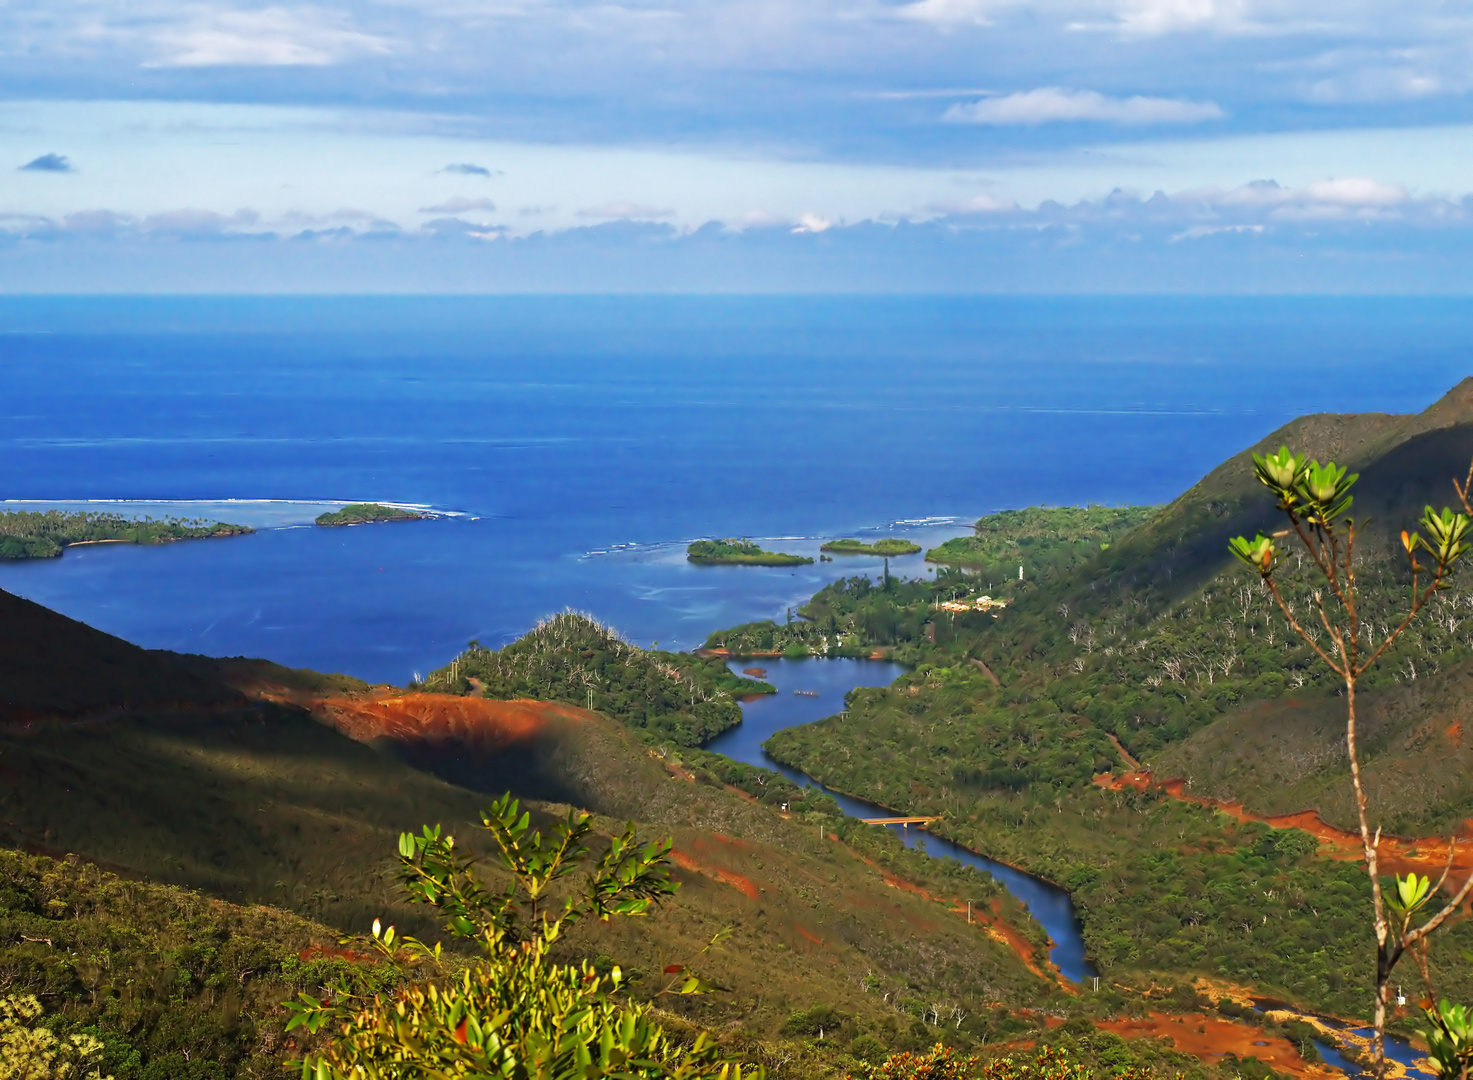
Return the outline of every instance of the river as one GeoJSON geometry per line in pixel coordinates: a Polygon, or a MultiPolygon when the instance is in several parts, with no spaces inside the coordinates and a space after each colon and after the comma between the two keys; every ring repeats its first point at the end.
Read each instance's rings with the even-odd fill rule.
{"type": "MultiPolygon", "coordinates": [[[[765,659],[730,662],[736,673],[754,665],[766,669],[766,678],[779,692],[743,704],[744,722],[714,739],[704,748],[742,762],[778,771],[801,786],[818,788],[833,796],[846,814],[861,818],[892,816],[893,810],[830,790],[803,773],[774,761],[761,745],[779,730],[814,722],[843,710],[845,694],[852,688],[886,686],[906,670],[899,663],[844,659],[765,659]]],[[[893,826],[905,844],[938,858],[950,857],[988,872],[1029,908],[1034,918],[1047,930],[1052,942],[1049,957],[1067,979],[1079,984],[1098,975],[1085,954],[1082,931],[1068,893],[1054,885],[916,828],[893,826]]]]}
{"type": "MultiPolygon", "coordinates": [[[[728,662],[737,674],[750,667],[760,667],[778,692],[743,703],[743,723],[717,736],[704,748],[734,760],[780,772],[801,787],[816,788],[831,795],[845,813],[858,818],[893,816],[892,809],[831,790],[800,771],[777,762],[763,748],[763,743],[780,730],[814,722],[843,711],[845,694],[853,688],[887,686],[906,670],[895,662],[842,659],[803,659],[763,658],[728,662]]],[[[916,828],[890,826],[911,847],[938,858],[952,858],[988,872],[1025,905],[1051,938],[1050,958],[1065,978],[1079,985],[1099,974],[1086,955],[1081,926],[1069,893],[1058,886],[916,828]]],[[[1431,1072],[1424,1055],[1402,1039],[1387,1037],[1387,1057],[1412,1072],[1431,1072]]],[[[1326,1039],[1316,1043],[1327,1064],[1351,1077],[1365,1075],[1326,1039]]],[[[1368,1029],[1348,1028],[1330,1019],[1322,1022],[1355,1035],[1369,1035],[1368,1029]]],[[[1282,1007],[1266,1001],[1259,1003],[1260,1009],[1282,1007]]]]}

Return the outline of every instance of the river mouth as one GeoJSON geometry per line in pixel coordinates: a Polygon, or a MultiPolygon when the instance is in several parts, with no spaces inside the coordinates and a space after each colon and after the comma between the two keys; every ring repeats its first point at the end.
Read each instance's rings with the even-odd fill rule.
{"type": "MultiPolygon", "coordinates": [[[[762,745],[781,730],[818,721],[843,711],[845,694],[853,688],[887,686],[907,670],[903,665],[889,661],[831,658],[762,658],[767,680],[778,692],[742,702],[743,722],[707,743],[704,749],[740,762],[777,771],[801,787],[818,789],[832,796],[846,815],[861,819],[894,816],[893,809],[829,789],[806,774],[775,761],[762,745]]],[[[1069,893],[1052,884],[915,827],[885,826],[897,832],[905,844],[936,858],[951,858],[989,873],[1023,904],[1048,933],[1051,940],[1050,959],[1068,981],[1081,984],[1099,975],[1085,953],[1082,930],[1069,893]]],[[[752,662],[735,658],[727,664],[737,675],[752,662]]]]}

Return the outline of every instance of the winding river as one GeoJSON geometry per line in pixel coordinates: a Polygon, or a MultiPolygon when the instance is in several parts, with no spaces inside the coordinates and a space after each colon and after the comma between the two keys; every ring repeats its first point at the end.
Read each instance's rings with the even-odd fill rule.
{"type": "MultiPolygon", "coordinates": [[[[743,703],[743,723],[712,740],[704,748],[738,761],[778,771],[801,787],[816,788],[832,795],[845,813],[858,818],[893,816],[894,810],[828,789],[804,773],[781,764],[769,756],[761,745],[779,730],[815,722],[843,710],[844,695],[853,688],[887,686],[906,670],[898,663],[868,660],[763,658],[730,661],[729,666],[737,673],[750,666],[765,668],[765,678],[779,692],[743,703]]],[[[1060,887],[916,828],[889,827],[899,832],[904,843],[936,858],[952,858],[988,872],[1024,904],[1051,938],[1050,958],[1065,978],[1079,985],[1099,975],[1086,955],[1080,922],[1069,894],[1060,887]]],[[[1387,1037],[1387,1056],[1412,1074],[1428,1072],[1424,1056],[1404,1040],[1387,1037]]],[[[1351,1076],[1363,1075],[1330,1040],[1316,1041],[1326,1064],[1351,1076]]],[[[1355,1036],[1367,1036],[1369,1031],[1323,1020],[1323,1024],[1355,1036]]],[[[1260,1009],[1274,1008],[1274,1003],[1262,1002],[1260,1009]]]]}
{"type": "MultiPolygon", "coordinates": [[[[766,678],[779,692],[743,704],[744,722],[707,743],[705,749],[739,761],[778,771],[801,786],[821,789],[834,797],[845,814],[861,818],[893,816],[893,810],[828,789],[805,774],[774,761],[761,745],[779,730],[814,722],[843,710],[844,695],[852,688],[886,686],[906,670],[902,665],[890,662],[842,659],[765,659],[731,662],[730,667],[739,674],[744,667],[759,666],[766,670],[766,678]]],[[[1051,937],[1050,958],[1068,980],[1079,984],[1098,975],[1085,953],[1081,927],[1066,890],[917,828],[892,827],[907,845],[938,858],[952,858],[988,872],[1022,902],[1051,937]]]]}

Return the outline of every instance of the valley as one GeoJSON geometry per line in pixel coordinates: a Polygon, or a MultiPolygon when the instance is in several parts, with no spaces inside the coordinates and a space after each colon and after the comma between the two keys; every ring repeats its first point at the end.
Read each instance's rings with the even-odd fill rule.
{"type": "MultiPolygon", "coordinates": [[[[627,823],[669,839],[677,894],[647,918],[579,924],[559,953],[628,972],[631,988],[681,1032],[710,1031],[728,1051],[781,1077],[834,1076],[939,1042],[992,1057],[1043,1044],[1066,1049],[1101,1077],[1132,1068],[1202,1080],[1330,1075],[1322,1056],[1362,1054],[1350,1034],[1333,1048],[1331,1020],[1363,1025],[1370,1012],[1369,887],[1357,847],[1343,744],[1343,698],[1254,578],[1229,560],[1226,538],[1270,523],[1245,454],[1231,459],[1164,508],[1047,508],[989,516],[926,577],[846,578],[823,587],[790,618],[714,630],[696,654],[642,648],[591,617],[564,611],[499,649],[474,642],[409,687],[393,687],[271,664],[141,649],[10,594],[0,593],[0,836],[9,850],[2,917],[16,927],[0,958],[14,985],[44,993],[57,1025],[102,1032],[113,1076],[216,1076],[193,1056],[205,1044],[224,1075],[265,1075],[303,1047],[280,1036],[287,995],[318,990],[355,959],[375,918],[429,938],[437,925],[395,891],[399,833],[439,823],[472,853],[486,851],[479,812],[505,790],[520,796],[540,829],[574,808],[589,811],[604,843],[627,823]],[[717,990],[691,997],[662,995],[662,974],[692,964],[717,990]],[[157,907],[156,928],[119,946],[105,936],[137,919],[140,902],[157,907]],[[924,829],[864,825],[882,816],[927,818],[924,829]],[[1024,578],[997,579],[1026,548],[1024,578]],[[765,656],[760,674],[731,657],[765,656]],[[111,974],[125,954],[133,983],[111,974]]],[[[1364,764],[1371,814],[1387,829],[1385,873],[1473,872],[1465,708],[1473,672],[1472,587],[1456,576],[1363,684],[1364,764]]],[[[1369,640],[1381,640],[1406,588],[1394,534],[1467,468],[1473,428],[1473,384],[1465,383],[1418,416],[1307,416],[1258,443],[1344,457],[1362,474],[1357,496],[1374,516],[1358,563],[1369,640]]],[[[1443,997],[1473,1001],[1473,922],[1455,919],[1425,954],[1426,975],[1443,997]]],[[[1307,568],[1286,560],[1281,586],[1296,605],[1315,602],[1307,568]]],[[[1410,1038],[1417,1016],[1403,1006],[1390,1029],[1410,1038]]]]}

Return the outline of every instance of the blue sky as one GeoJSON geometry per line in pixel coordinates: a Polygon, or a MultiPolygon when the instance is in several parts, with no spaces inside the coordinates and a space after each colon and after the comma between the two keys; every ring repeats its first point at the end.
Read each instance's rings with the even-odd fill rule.
{"type": "Polygon", "coordinates": [[[0,289],[57,291],[200,290],[808,289],[1338,291],[1466,291],[1473,171],[1473,5],[1448,3],[1333,3],[1311,0],[794,0],[587,2],[576,0],[387,0],[346,4],[159,3],[148,0],[14,0],[0,13],[0,289]]]}

